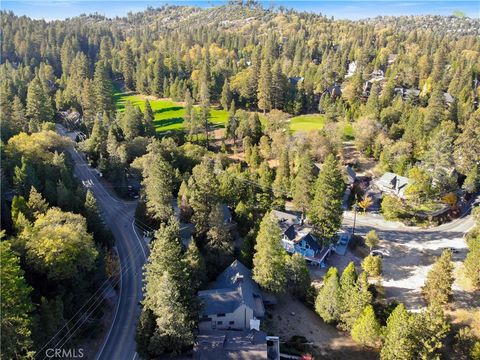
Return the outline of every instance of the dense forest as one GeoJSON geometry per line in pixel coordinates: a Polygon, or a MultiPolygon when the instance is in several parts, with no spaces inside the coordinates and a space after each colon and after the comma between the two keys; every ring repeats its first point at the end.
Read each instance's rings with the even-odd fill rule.
{"type": "MultiPolygon", "coordinates": [[[[478,19],[427,16],[371,19],[362,21],[333,20],[326,16],[283,9],[265,9],[252,2],[207,8],[167,6],[112,19],[97,15],[84,15],[60,21],[36,20],[1,11],[1,58],[0,73],[2,217],[2,352],[6,358],[25,358],[47,346],[52,338],[60,343],[69,336],[64,320],[86,315],[93,330],[102,314],[102,306],[80,315],[77,310],[92,296],[100,297],[112,258],[113,237],[103,223],[94,196],[76,180],[68,150],[75,144],[55,132],[56,121],[86,135],[77,145],[123,197],[132,177],[142,183],[136,217],[141,225],[156,230],[145,272],[145,301],[137,335],[138,351],[145,358],[182,351],[191,346],[198,313],[194,293],[237,258],[254,269],[255,278],[263,288],[276,292],[287,287],[305,301],[315,302],[303,262],[294,257],[267,269],[265,249],[274,249],[277,228],[268,215],[271,209],[283,209],[287,200],[308,219],[322,244],[329,244],[341,225],[344,184],[345,141],[352,141],[362,156],[374,160],[378,174],[388,171],[411,178],[404,200],[386,196],[381,208],[387,218],[405,218],[460,189],[472,194],[480,189],[480,23],[478,19]],[[156,132],[149,98],[170,98],[185,105],[184,130],[167,135],[156,132]],[[322,130],[292,133],[287,126],[292,115],[323,113],[327,121],[322,130]],[[115,93],[128,91],[146,95],[143,111],[129,102],[122,112],[117,111],[115,93]],[[221,216],[223,204],[232,210],[243,244],[237,247],[221,216]],[[222,139],[217,137],[210,123],[210,111],[219,108],[229,112],[222,139]],[[193,240],[186,250],[182,248],[179,221],[194,223],[193,240]],[[164,314],[176,312],[179,317],[157,321],[164,314]],[[353,126],[353,135],[344,134],[345,123],[353,126]],[[180,214],[178,220],[172,205],[176,200],[180,214]],[[315,171],[316,163],[323,163],[319,177],[315,171]],[[74,112],[80,116],[73,122],[67,117],[74,112]]],[[[360,316],[371,317],[371,298],[366,280],[351,269],[340,280],[336,273],[330,278],[333,286],[351,277],[352,294],[361,296],[354,313],[333,316],[350,331],[360,316]]],[[[478,287],[478,239],[473,232],[469,244],[472,249],[468,266],[478,287]]],[[[410,318],[400,306],[388,317],[383,313],[382,327],[410,318]]],[[[441,345],[419,349],[411,337],[410,358],[438,352],[441,345]]],[[[419,323],[441,312],[435,305],[414,320],[419,323]]],[[[385,343],[393,348],[402,335],[391,330],[385,343]]],[[[386,346],[381,359],[395,359],[395,351],[386,346]]],[[[88,330],[83,330],[71,339],[84,337],[88,330]]]]}

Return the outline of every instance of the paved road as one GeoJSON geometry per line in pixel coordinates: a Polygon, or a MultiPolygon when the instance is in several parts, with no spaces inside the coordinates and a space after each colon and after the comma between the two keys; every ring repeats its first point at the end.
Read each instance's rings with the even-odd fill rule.
{"type": "MultiPolygon", "coordinates": [[[[135,339],[135,330],[140,311],[139,303],[142,299],[142,268],[147,259],[148,247],[133,222],[136,205],[136,201],[125,201],[119,198],[99,179],[97,174],[88,166],[83,154],[72,149],[69,150],[75,163],[75,174],[84,185],[92,190],[103,213],[103,219],[114,235],[121,264],[120,293],[114,315],[113,322],[97,355],[96,360],[128,360],[137,359],[135,339]]],[[[56,128],[60,134],[74,138],[74,133],[67,133],[63,127],[56,128]]]]}
{"type": "MultiPolygon", "coordinates": [[[[453,259],[457,269],[467,254],[467,246],[463,236],[475,225],[472,216],[467,214],[461,218],[437,227],[426,229],[415,227],[409,227],[397,222],[385,221],[382,216],[371,214],[357,214],[356,225],[356,234],[365,235],[370,229],[375,229],[381,239],[378,249],[386,255],[383,260],[383,284],[387,298],[399,300],[412,309],[418,309],[424,306],[420,291],[424,283],[428,271],[435,260],[445,248],[452,248],[456,250],[453,259]]],[[[460,306],[472,302],[471,294],[463,290],[456,281],[453,287],[454,291],[454,299],[460,306]]],[[[344,227],[351,229],[353,222],[353,215],[350,211],[344,215],[344,227]]]]}

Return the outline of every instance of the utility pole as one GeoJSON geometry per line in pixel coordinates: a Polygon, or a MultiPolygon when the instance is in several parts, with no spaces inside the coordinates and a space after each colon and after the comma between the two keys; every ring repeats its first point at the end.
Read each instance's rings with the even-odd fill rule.
{"type": "Polygon", "coordinates": [[[352,237],[355,233],[356,218],[358,206],[356,202],[355,203],[353,206],[354,214],[353,226],[352,233],[352,237]]]}

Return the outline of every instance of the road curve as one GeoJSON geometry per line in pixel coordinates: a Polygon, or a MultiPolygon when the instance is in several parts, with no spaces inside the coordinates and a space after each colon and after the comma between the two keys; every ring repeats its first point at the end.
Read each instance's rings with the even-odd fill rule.
{"type": "MultiPolygon", "coordinates": [[[[141,309],[139,304],[142,299],[142,269],[148,255],[148,247],[134,224],[134,216],[136,205],[136,201],[125,201],[119,198],[104,185],[97,175],[88,165],[84,155],[71,148],[69,152],[74,162],[74,170],[77,177],[87,187],[92,191],[102,212],[105,223],[111,230],[115,238],[116,247],[121,264],[120,291],[117,304],[115,309],[113,321],[101,346],[96,356],[96,360],[132,360],[138,358],[136,351],[135,336],[136,325],[141,309]]],[[[74,139],[75,134],[67,132],[63,127],[58,126],[57,130],[60,134],[74,139]]]]}

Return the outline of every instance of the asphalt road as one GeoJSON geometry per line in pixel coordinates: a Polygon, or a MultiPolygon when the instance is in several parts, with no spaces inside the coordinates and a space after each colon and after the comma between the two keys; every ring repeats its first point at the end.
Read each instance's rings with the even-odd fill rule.
{"type": "MultiPolygon", "coordinates": [[[[395,299],[403,303],[410,309],[420,309],[425,305],[422,299],[421,290],[429,270],[436,259],[444,249],[449,248],[456,249],[452,259],[458,270],[467,253],[467,247],[464,236],[474,225],[474,219],[467,213],[461,218],[439,226],[426,229],[406,226],[398,222],[387,221],[380,215],[368,214],[357,214],[355,234],[364,235],[369,231],[375,228],[381,240],[378,247],[374,248],[379,250],[385,255],[383,259],[383,268],[382,281],[387,299],[395,299]]],[[[454,299],[459,305],[468,307],[474,303],[472,294],[463,290],[458,281],[453,285],[454,299]]],[[[351,230],[353,223],[353,215],[350,211],[344,215],[344,228],[351,230]]]]}
{"type": "MultiPolygon", "coordinates": [[[[75,174],[84,185],[92,190],[96,198],[106,224],[111,230],[115,238],[117,250],[121,265],[120,290],[117,304],[115,309],[113,322],[96,356],[96,360],[130,360],[140,358],[136,352],[135,333],[137,322],[141,309],[139,304],[142,299],[142,269],[148,255],[148,247],[142,236],[142,232],[138,230],[134,224],[134,216],[136,205],[136,201],[125,201],[117,197],[103,182],[95,171],[89,167],[84,155],[74,149],[69,150],[75,164],[75,174]]],[[[59,133],[74,139],[74,133],[69,133],[63,128],[59,126],[57,129],[59,133]]]]}

